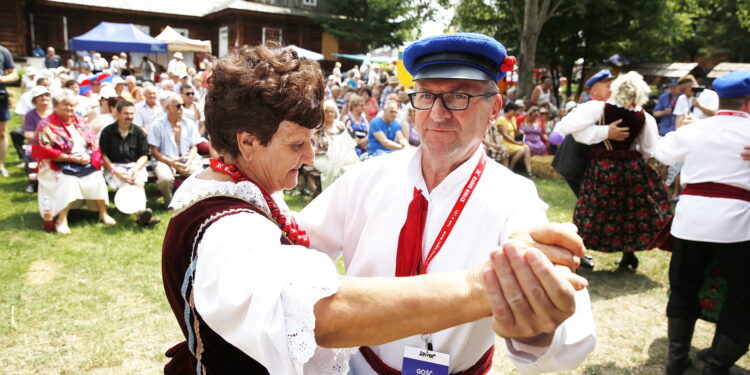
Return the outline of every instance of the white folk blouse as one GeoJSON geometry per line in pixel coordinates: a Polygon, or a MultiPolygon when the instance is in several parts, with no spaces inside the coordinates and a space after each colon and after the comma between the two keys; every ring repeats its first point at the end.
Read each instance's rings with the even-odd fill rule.
{"type": "MultiPolygon", "coordinates": [[[[331,295],[338,290],[341,281],[334,264],[325,254],[299,246],[280,244],[281,231],[275,224],[261,215],[253,213],[239,213],[219,219],[207,229],[198,247],[197,262],[193,287],[196,309],[208,325],[224,339],[263,365],[272,374],[347,374],[350,355],[355,349],[327,349],[318,347],[314,336],[315,318],[313,309],[318,300],[331,295]]],[[[200,200],[214,196],[228,196],[248,201],[270,214],[269,210],[258,188],[250,182],[233,183],[199,179],[193,176],[186,180],[176,192],[171,205],[178,213],[200,200]]],[[[280,207],[289,210],[283,200],[275,198],[280,207]]]]}

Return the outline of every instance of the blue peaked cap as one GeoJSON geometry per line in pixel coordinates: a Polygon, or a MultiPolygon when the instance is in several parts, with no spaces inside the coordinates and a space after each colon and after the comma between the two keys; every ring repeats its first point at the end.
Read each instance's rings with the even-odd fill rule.
{"type": "Polygon", "coordinates": [[[507,54],[505,47],[495,39],[485,35],[476,33],[451,33],[423,38],[413,43],[406,48],[403,55],[403,63],[408,72],[413,75],[415,80],[430,78],[465,79],[474,80],[491,80],[497,82],[507,75],[501,69],[502,63],[511,63],[510,60],[506,60],[507,54]]]}
{"type": "Polygon", "coordinates": [[[586,86],[590,88],[596,83],[604,80],[611,79],[614,77],[608,69],[603,69],[598,72],[589,78],[586,82],[586,86]]]}
{"type": "Polygon", "coordinates": [[[739,71],[726,74],[713,81],[713,88],[721,98],[736,98],[750,95],[750,70],[739,71]]]}

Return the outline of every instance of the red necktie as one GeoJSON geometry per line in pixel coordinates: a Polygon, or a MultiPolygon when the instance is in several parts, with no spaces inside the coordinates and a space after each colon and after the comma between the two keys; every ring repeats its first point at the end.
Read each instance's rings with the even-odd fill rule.
{"type": "Polygon", "coordinates": [[[414,196],[408,208],[407,217],[399,235],[395,274],[397,277],[404,276],[412,276],[420,274],[422,251],[423,234],[428,208],[428,203],[419,189],[414,188],[414,196]]]}

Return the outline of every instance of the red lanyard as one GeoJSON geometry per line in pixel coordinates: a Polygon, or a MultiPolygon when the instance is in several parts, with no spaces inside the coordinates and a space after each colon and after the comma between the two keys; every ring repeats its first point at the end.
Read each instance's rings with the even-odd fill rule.
{"type": "Polygon", "coordinates": [[[717,116],[723,115],[739,117],[744,118],[748,118],[748,115],[744,113],[740,112],[728,111],[721,111],[716,113],[717,116]]]}
{"type": "Polygon", "coordinates": [[[487,162],[486,157],[482,155],[478,163],[464,187],[463,191],[459,196],[430,250],[425,261],[420,270],[420,274],[425,274],[429,265],[433,259],[441,249],[455,225],[481,177],[487,162]]]}

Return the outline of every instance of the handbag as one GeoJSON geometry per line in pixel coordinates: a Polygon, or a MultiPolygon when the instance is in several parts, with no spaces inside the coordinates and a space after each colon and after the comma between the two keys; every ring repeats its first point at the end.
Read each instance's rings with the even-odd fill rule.
{"type": "Polygon", "coordinates": [[[581,180],[590,161],[590,146],[576,141],[572,135],[567,135],[557,149],[551,165],[555,170],[567,180],[577,181],[581,180]]]}
{"type": "MultiPolygon", "coordinates": [[[[590,161],[590,152],[591,146],[589,145],[577,142],[572,135],[567,135],[557,149],[551,165],[556,171],[568,181],[571,181],[579,185],[588,166],[590,161]]],[[[599,123],[604,125],[604,113],[603,111],[599,123]]]]}
{"type": "Polygon", "coordinates": [[[83,177],[89,175],[97,170],[90,162],[84,165],[75,163],[57,163],[60,165],[61,171],[64,174],[73,176],[78,177],[83,177]]]}

